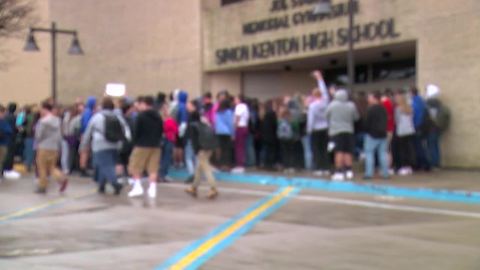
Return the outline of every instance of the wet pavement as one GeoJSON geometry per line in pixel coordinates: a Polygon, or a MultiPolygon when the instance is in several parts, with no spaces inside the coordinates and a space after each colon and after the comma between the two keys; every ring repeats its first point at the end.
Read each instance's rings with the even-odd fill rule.
{"type": "MultiPolygon", "coordinates": [[[[237,183],[220,183],[220,197],[214,201],[205,200],[208,190],[204,188],[199,199],[193,199],[184,194],[185,185],[181,183],[159,184],[157,199],[128,199],[125,191],[119,198],[112,195],[101,196],[95,193],[95,186],[89,179],[73,178],[66,196],[58,196],[54,182],[47,197],[33,194],[33,178],[25,177],[16,181],[9,180],[0,183],[0,269],[155,269],[186,247],[279,189],[280,187],[237,183]]],[[[205,262],[199,269],[436,269],[480,269],[480,205],[385,196],[378,194],[362,194],[303,189],[237,239],[205,262]]],[[[474,192],[480,191],[480,173],[472,172],[443,171],[402,179],[396,178],[388,182],[376,180],[375,184],[422,188],[464,190],[474,192]]]]}

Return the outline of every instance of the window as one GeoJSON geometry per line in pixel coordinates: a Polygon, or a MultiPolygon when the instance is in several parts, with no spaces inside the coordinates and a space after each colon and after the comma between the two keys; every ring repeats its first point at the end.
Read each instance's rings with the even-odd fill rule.
{"type": "Polygon", "coordinates": [[[223,6],[236,3],[242,2],[245,0],[221,0],[221,5],[223,6]]]}
{"type": "Polygon", "coordinates": [[[408,59],[410,60],[397,61],[393,62],[379,63],[373,65],[373,81],[395,80],[408,79],[416,76],[416,68],[415,59],[408,59]]]}

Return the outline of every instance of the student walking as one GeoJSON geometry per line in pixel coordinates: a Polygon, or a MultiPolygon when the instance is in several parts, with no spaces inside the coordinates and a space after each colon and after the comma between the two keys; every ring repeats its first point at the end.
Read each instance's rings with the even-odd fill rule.
{"type": "Polygon", "coordinates": [[[374,175],[375,161],[375,152],[379,158],[382,176],[385,180],[389,177],[388,152],[387,126],[388,118],[387,111],[381,103],[381,94],[378,92],[368,94],[369,109],[368,107],[365,123],[365,132],[366,132],[364,145],[365,159],[366,157],[364,179],[367,180],[372,179],[374,175]]]}
{"type": "Polygon", "coordinates": [[[48,177],[52,176],[57,180],[60,185],[59,191],[63,194],[68,184],[68,180],[66,177],[57,166],[62,139],[61,130],[61,119],[52,113],[53,107],[49,102],[44,102],[41,107],[41,118],[38,123],[35,132],[35,140],[37,152],[36,163],[39,181],[38,182],[38,186],[35,192],[41,194],[45,194],[47,191],[48,181],[48,177]]]}
{"type": "Polygon", "coordinates": [[[340,89],[335,92],[334,100],[329,105],[326,112],[329,125],[329,135],[334,146],[335,172],[332,177],[332,180],[337,181],[343,181],[346,179],[353,179],[354,175],[352,170],[353,154],[355,149],[354,126],[354,122],[359,119],[359,114],[353,102],[349,101],[347,90],[340,89]]]}
{"type": "Polygon", "coordinates": [[[210,159],[214,150],[217,146],[217,143],[214,131],[205,117],[200,118],[200,117],[197,111],[190,116],[192,117],[191,126],[189,133],[189,139],[191,140],[196,157],[197,163],[194,179],[191,187],[185,190],[189,194],[194,197],[197,197],[198,189],[203,174],[207,180],[210,186],[210,192],[206,198],[213,199],[218,196],[215,179],[213,175],[213,170],[210,159]]]}
{"type": "Polygon", "coordinates": [[[6,156],[9,143],[10,140],[13,133],[13,131],[10,125],[5,119],[6,109],[4,106],[0,105],[0,179],[4,178],[3,177],[3,164],[6,156]]]}
{"type": "Polygon", "coordinates": [[[163,106],[161,110],[162,112],[162,118],[164,119],[163,128],[164,134],[162,142],[161,161],[159,175],[159,182],[168,182],[172,181],[168,176],[168,171],[170,167],[173,163],[173,150],[176,140],[178,136],[178,126],[175,120],[170,115],[166,106],[163,106]]]}
{"type": "Polygon", "coordinates": [[[114,104],[112,98],[104,97],[101,103],[101,110],[91,118],[83,135],[79,149],[79,153],[84,153],[87,149],[91,148],[92,152],[92,163],[94,170],[94,179],[98,185],[98,192],[104,195],[107,182],[111,184],[114,189],[114,194],[119,195],[122,189],[122,185],[118,183],[115,170],[118,156],[118,151],[125,136],[125,130],[129,127],[126,127],[114,112],[114,104]]]}
{"type": "Polygon", "coordinates": [[[141,182],[141,178],[144,171],[147,171],[149,182],[148,195],[151,199],[156,197],[156,185],[161,153],[160,145],[163,133],[163,122],[158,112],[153,108],[154,104],[154,100],[152,96],[148,96],[143,98],[140,104],[140,112],[136,120],[133,140],[134,148],[130,158],[129,169],[134,181],[132,190],[128,194],[129,197],[135,197],[144,195],[144,190],[141,182]]]}

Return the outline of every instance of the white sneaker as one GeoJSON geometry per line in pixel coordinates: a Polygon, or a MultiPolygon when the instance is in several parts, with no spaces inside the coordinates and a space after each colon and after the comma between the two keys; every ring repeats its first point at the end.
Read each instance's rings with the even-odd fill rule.
{"type": "Polygon", "coordinates": [[[345,179],[345,177],[343,173],[334,173],[332,177],[332,181],[344,181],[345,179]]]}
{"type": "Polygon", "coordinates": [[[402,176],[406,176],[408,175],[408,171],[406,167],[403,167],[398,170],[398,175],[402,176]]]}
{"type": "Polygon", "coordinates": [[[330,175],[330,171],[328,170],[324,170],[323,173],[324,176],[329,176],[330,175]]]}
{"type": "Polygon", "coordinates": [[[148,196],[151,198],[155,198],[156,196],[157,191],[156,186],[156,184],[154,183],[150,183],[150,185],[148,189],[148,196]]]}
{"type": "Polygon", "coordinates": [[[245,172],[245,168],[243,167],[237,167],[233,168],[231,172],[235,174],[243,174],[245,172]]]}
{"type": "Polygon", "coordinates": [[[133,185],[133,187],[131,191],[128,194],[129,197],[133,197],[142,196],[144,193],[144,191],[140,181],[136,181],[133,185]]]}
{"type": "Polygon", "coordinates": [[[11,171],[6,171],[4,172],[4,176],[6,179],[15,180],[20,178],[21,176],[21,174],[13,170],[9,170],[11,171]]]}
{"type": "Polygon", "coordinates": [[[345,175],[346,177],[346,179],[351,180],[354,178],[354,174],[353,171],[349,170],[350,171],[347,171],[345,175]]]}
{"type": "Polygon", "coordinates": [[[315,176],[320,177],[324,176],[324,171],[318,170],[316,171],[314,171],[313,174],[315,176]]]}

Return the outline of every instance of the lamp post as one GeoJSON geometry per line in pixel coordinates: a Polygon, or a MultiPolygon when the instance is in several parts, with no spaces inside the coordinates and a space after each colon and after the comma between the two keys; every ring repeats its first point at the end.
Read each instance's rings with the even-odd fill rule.
{"type": "MultiPolygon", "coordinates": [[[[355,74],[355,69],[354,46],[353,34],[354,24],[354,0],[348,0],[348,10],[349,14],[348,19],[349,17],[348,28],[348,43],[347,62],[348,84],[349,91],[353,91],[354,86],[355,74]]],[[[314,14],[324,15],[328,15],[332,12],[332,7],[331,0],[320,0],[317,4],[314,9],[314,14]]]]}
{"type": "Polygon", "coordinates": [[[56,43],[57,39],[57,35],[62,34],[69,35],[73,36],[71,46],[68,52],[71,55],[82,55],[83,51],[80,45],[77,35],[77,31],[73,30],[68,30],[58,29],[55,22],[52,21],[51,28],[39,28],[31,27],[24,49],[24,51],[35,52],[39,51],[39,48],[34,37],[34,33],[37,32],[49,33],[51,38],[51,96],[54,102],[57,103],[57,58],[56,53],[57,45],[56,43]]]}

